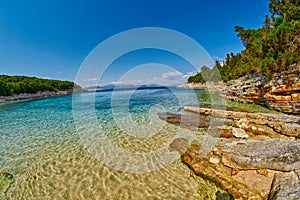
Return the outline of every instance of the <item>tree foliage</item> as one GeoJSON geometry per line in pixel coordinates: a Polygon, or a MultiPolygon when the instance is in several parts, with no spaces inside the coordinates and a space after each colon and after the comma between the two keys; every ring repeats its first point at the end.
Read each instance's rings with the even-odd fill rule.
{"type": "Polygon", "coordinates": [[[81,88],[80,87],[72,82],[68,81],[53,80],[36,78],[37,77],[16,76],[14,76],[0,75],[0,96],[6,96],[15,94],[28,93],[36,93],[40,91],[60,91],[69,90],[73,89],[73,87],[77,88],[81,88]]]}
{"type": "MultiPolygon", "coordinates": [[[[215,65],[219,70],[223,80],[226,81],[238,78],[247,74],[256,72],[261,73],[269,77],[274,73],[286,70],[293,64],[300,62],[300,0],[269,0],[269,10],[272,16],[266,15],[262,27],[257,29],[246,29],[241,26],[235,26],[234,30],[237,32],[245,48],[242,52],[235,54],[227,54],[222,66],[218,63],[215,65]]],[[[193,80],[192,77],[189,82],[193,80]]]]}

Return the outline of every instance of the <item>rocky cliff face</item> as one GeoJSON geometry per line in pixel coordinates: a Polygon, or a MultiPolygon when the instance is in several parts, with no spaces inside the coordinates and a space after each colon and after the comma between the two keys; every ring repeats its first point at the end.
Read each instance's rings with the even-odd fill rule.
{"type": "Polygon", "coordinates": [[[256,73],[254,74],[248,75],[232,81],[229,81],[225,87],[224,92],[227,98],[228,99],[241,102],[256,103],[260,103],[264,102],[264,92],[263,88],[266,83],[267,83],[266,78],[266,77],[260,74],[256,73]]]}
{"type": "Polygon", "coordinates": [[[227,99],[241,102],[245,102],[256,103],[266,105],[270,108],[276,110],[287,113],[291,113],[298,114],[300,113],[300,64],[290,66],[290,70],[279,73],[274,74],[271,80],[268,82],[266,77],[260,74],[254,74],[245,76],[233,81],[228,82],[224,90],[224,95],[227,99]]]}
{"type": "Polygon", "coordinates": [[[291,70],[275,74],[270,82],[264,86],[265,93],[264,97],[269,107],[276,110],[288,113],[300,113],[300,65],[294,65],[291,70]]]}

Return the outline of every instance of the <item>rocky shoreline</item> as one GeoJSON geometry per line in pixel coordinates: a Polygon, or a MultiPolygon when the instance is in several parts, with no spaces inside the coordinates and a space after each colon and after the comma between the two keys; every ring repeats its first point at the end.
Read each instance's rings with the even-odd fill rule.
{"type": "Polygon", "coordinates": [[[31,93],[26,93],[9,96],[0,96],[0,103],[10,102],[14,101],[30,99],[44,98],[58,96],[68,95],[74,93],[83,92],[85,91],[81,89],[77,89],[75,90],[55,91],[46,91],[30,94],[31,93]]]}
{"type": "Polygon", "coordinates": [[[229,100],[246,103],[253,103],[265,106],[271,109],[286,113],[295,114],[300,114],[300,64],[291,66],[289,70],[280,73],[276,73],[272,76],[270,80],[266,77],[261,74],[257,73],[247,75],[238,79],[234,80],[228,82],[223,85],[220,83],[216,84],[210,83],[205,84],[195,83],[188,83],[178,87],[181,88],[187,88],[217,90],[221,92],[223,97],[229,100]]]}
{"type": "Polygon", "coordinates": [[[300,114],[300,65],[295,65],[290,67],[289,71],[284,71],[280,73],[275,73],[272,77],[268,82],[267,77],[260,74],[254,74],[242,77],[236,80],[231,81],[227,83],[226,87],[223,89],[223,93],[226,98],[230,100],[242,102],[255,103],[267,106],[268,108],[276,110],[281,112],[295,114],[300,114]]]}
{"type": "Polygon", "coordinates": [[[251,113],[217,109],[198,106],[185,106],[184,110],[194,114],[181,114],[163,113],[159,115],[161,119],[184,128],[201,131],[217,139],[217,143],[209,154],[206,156],[201,155],[201,144],[193,143],[189,146],[184,138],[177,138],[170,144],[170,149],[179,151],[182,155],[182,161],[198,176],[211,183],[215,184],[219,189],[228,193],[227,198],[219,198],[215,190],[215,195],[216,199],[270,199],[300,199],[300,117],[280,113],[276,114],[270,113],[251,113]],[[219,118],[224,117],[224,124],[218,127],[209,127],[208,122],[205,118],[209,119],[211,117],[219,118]]]}

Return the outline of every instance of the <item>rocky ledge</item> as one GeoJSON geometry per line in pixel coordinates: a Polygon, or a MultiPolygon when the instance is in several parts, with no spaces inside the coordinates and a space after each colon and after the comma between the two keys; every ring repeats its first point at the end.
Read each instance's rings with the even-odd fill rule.
{"type": "Polygon", "coordinates": [[[220,188],[225,190],[235,198],[240,199],[299,199],[300,193],[300,180],[297,174],[300,167],[299,157],[300,141],[291,141],[275,138],[262,140],[221,140],[207,157],[201,157],[199,145],[194,144],[184,153],[182,158],[185,163],[193,170],[195,174],[209,181],[213,182],[220,188]],[[285,177],[285,181],[281,181],[279,177],[285,177]],[[282,194],[289,194],[289,198],[288,197],[282,194]],[[290,182],[287,187],[286,182],[290,182]]]}
{"type": "MultiPolygon", "coordinates": [[[[300,142],[299,138],[300,128],[300,117],[283,114],[249,113],[207,108],[196,106],[185,106],[184,110],[192,112],[197,114],[184,114],[186,115],[168,113],[160,114],[160,118],[175,125],[179,125],[184,128],[202,131],[206,134],[219,138],[217,143],[210,153],[205,157],[201,154],[201,144],[195,142],[187,148],[187,142],[178,138],[170,144],[170,150],[176,150],[182,153],[182,159],[196,175],[211,183],[215,184],[220,190],[228,192],[232,196],[237,199],[300,199],[300,142]],[[210,127],[209,122],[204,120],[212,117],[219,118],[224,117],[224,123],[217,126],[210,127]]],[[[218,193],[216,190],[216,197],[217,199],[218,193]]]]}
{"type": "Polygon", "coordinates": [[[235,101],[244,102],[256,103],[265,105],[272,109],[287,113],[291,113],[298,114],[300,113],[300,64],[291,66],[288,71],[284,71],[280,73],[275,73],[269,82],[266,77],[258,73],[254,74],[245,76],[233,81],[229,81],[223,90],[223,94],[227,99],[235,101]]]}

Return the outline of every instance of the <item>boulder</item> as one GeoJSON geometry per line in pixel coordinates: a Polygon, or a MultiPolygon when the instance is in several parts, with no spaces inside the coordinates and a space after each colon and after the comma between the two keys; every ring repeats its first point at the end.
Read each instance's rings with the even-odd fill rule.
{"type": "Polygon", "coordinates": [[[280,174],[275,174],[272,184],[272,186],[269,195],[268,200],[288,200],[286,199],[293,200],[299,200],[300,198],[300,181],[295,175],[290,173],[286,174],[278,173],[280,174]]]}
{"type": "MultiPolygon", "coordinates": [[[[206,157],[201,156],[201,146],[196,144],[192,144],[183,155],[182,159],[196,174],[204,179],[213,183],[221,189],[226,191],[235,198],[248,199],[284,199],[280,197],[289,196],[286,199],[299,199],[299,180],[300,160],[299,156],[300,150],[300,142],[295,140],[274,139],[252,140],[243,140],[221,139],[213,150],[213,152],[206,157]],[[280,178],[282,173],[285,179],[280,178]],[[274,177],[275,174],[279,174],[274,177]],[[287,174],[290,176],[285,176],[287,174]]],[[[220,192],[218,195],[221,198],[220,192]]]]}
{"type": "Polygon", "coordinates": [[[244,129],[238,128],[232,128],[232,132],[233,136],[237,138],[241,138],[245,139],[249,137],[247,133],[246,133],[244,129]]]}
{"type": "MultiPolygon", "coordinates": [[[[200,151],[201,147],[193,143],[183,155],[182,159],[184,163],[185,163],[193,170],[195,174],[201,177],[205,180],[210,182],[214,184],[219,188],[227,192],[235,198],[246,199],[266,199],[272,183],[274,173],[272,172],[263,175],[256,172],[258,170],[242,170],[231,168],[227,166],[223,163],[221,154],[210,155],[207,157],[202,157],[200,151]]],[[[220,193],[218,193],[219,198],[222,199],[220,193]]]]}
{"type": "Polygon", "coordinates": [[[222,160],[224,164],[228,166],[233,168],[244,169],[269,169],[281,171],[291,171],[295,170],[300,169],[300,141],[294,140],[289,140],[274,138],[269,139],[261,140],[248,140],[226,141],[220,143],[217,148],[219,152],[223,154],[222,160]]]}

